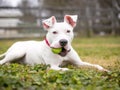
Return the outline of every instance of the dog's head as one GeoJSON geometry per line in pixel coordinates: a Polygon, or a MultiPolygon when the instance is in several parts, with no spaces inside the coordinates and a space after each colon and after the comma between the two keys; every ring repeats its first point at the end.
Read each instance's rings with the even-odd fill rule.
{"type": "Polygon", "coordinates": [[[67,54],[71,49],[71,43],[74,36],[73,31],[73,30],[76,25],[77,19],[77,15],[65,15],[64,18],[64,22],[57,22],[55,17],[53,16],[48,19],[47,19],[43,21],[43,25],[44,29],[48,31],[47,36],[46,34],[46,38],[49,43],[51,48],[62,48],[62,52],[60,53],[59,54],[59,55],[64,56],[68,55],[67,54]]]}

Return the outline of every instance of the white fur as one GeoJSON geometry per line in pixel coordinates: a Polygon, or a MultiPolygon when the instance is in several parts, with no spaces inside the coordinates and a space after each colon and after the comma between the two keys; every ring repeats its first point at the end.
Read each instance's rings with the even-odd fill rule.
{"type": "MultiPolygon", "coordinates": [[[[50,45],[50,46],[47,45],[45,41],[46,40],[40,41],[27,41],[17,42],[10,47],[5,54],[1,55],[1,57],[5,56],[4,57],[0,62],[1,65],[5,63],[11,62],[14,61],[18,61],[25,64],[35,65],[36,64],[44,64],[48,65],[48,63],[51,67],[51,69],[58,70],[62,70],[64,71],[69,69],[65,68],[58,67],[62,64],[63,60],[72,62],[75,65],[79,67],[82,66],[91,66],[96,68],[100,70],[106,71],[107,70],[98,65],[94,64],[92,64],[85,62],[82,61],[74,49],[72,48],[71,43],[73,39],[74,36],[73,31],[73,27],[74,26],[70,25],[69,21],[70,20],[66,21],[66,17],[64,17],[64,22],[60,22],[58,23],[55,18],[56,17],[52,17],[48,19],[43,21],[43,24],[45,24],[49,26],[50,27],[43,26],[48,32],[46,36],[46,38],[48,41],[50,45]],[[69,50],[71,51],[67,53],[66,56],[63,57],[57,54],[55,54],[51,51],[51,47],[53,48],[57,48],[61,47],[59,43],[59,41],[62,39],[66,39],[68,42],[66,46],[63,47],[67,50],[69,50]],[[67,30],[71,31],[68,34],[67,30]],[[58,32],[55,34],[53,34],[53,32],[58,32]],[[54,21],[51,21],[52,20],[54,21]]],[[[67,15],[75,22],[77,22],[77,15],[71,15],[73,16],[67,15]]]]}

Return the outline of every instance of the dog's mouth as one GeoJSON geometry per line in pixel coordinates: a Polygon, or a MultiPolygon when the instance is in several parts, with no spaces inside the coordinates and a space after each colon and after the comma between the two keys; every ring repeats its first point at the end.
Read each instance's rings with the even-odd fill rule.
{"type": "Polygon", "coordinates": [[[67,50],[63,47],[62,46],[62,51],[58,54],[63,57],[67,55],[68,51],[69,53],[71,49],[67,50]]]}

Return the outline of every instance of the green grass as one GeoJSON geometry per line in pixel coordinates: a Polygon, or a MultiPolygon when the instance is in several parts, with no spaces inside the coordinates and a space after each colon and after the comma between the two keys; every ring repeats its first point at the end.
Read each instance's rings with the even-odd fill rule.
{"type": "MultiPolygon", "coordinates": [[[[95,63],[101,65],[106,68],[110,70],[112,72],[101,72],[95,69],[91,68],[82,68],[84,67],[78,68],[76,67],[71,65],[65,66],[71,69],[70,70],[65,72],[59,71],[49,70],[49,66],[41,65],[30,66],[28,65],[14,64],[4,65],[0,66],[0,90],[120,90],[120,37],[99,38],[97,38],[99,37],[95,38],[75,38],[73,41],[73,46],[78,53],[80,55],[82,60],[85,61],[92,63],[95,63]]],[[[1,54],[7,50],[13,43],[17,41],[18,40],[1,40],[0,43],[0,54],[1,54]]]]}

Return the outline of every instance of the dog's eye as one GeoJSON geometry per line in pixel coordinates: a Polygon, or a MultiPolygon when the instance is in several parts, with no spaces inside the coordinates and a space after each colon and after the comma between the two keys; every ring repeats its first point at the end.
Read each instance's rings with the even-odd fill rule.
{"type": "Polygon", "coordinates": [[[70,33],[70,30],[67,30],[67,33],[70,33]]]}
{"type": "Polygon", "coordinates": [[[51,33],[56,34],[57,34],[57,31],[54,31],[51,33]]]}

